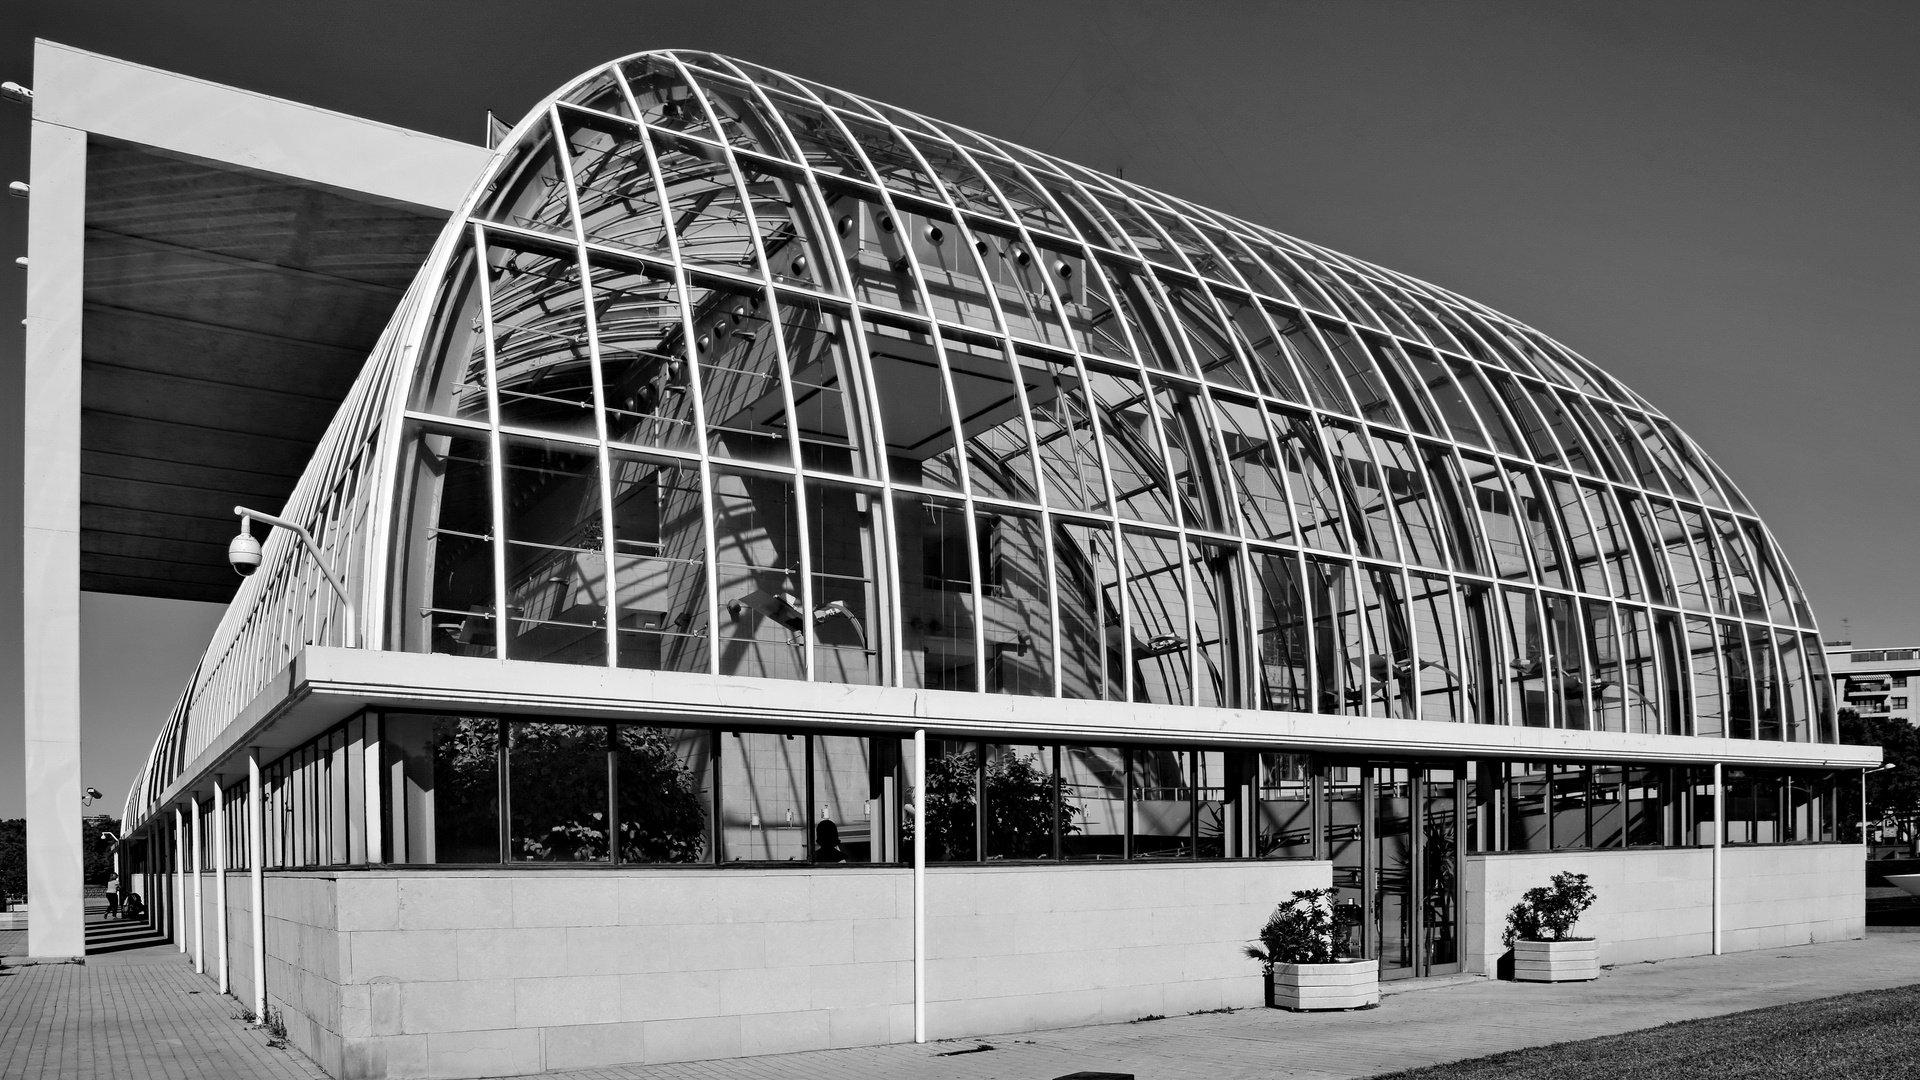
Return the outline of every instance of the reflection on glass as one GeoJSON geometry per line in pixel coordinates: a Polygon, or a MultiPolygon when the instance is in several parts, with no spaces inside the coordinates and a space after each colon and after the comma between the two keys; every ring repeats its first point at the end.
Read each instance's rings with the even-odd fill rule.
{"type": "Polygon", "coordinates": [[[713,735],[705,730],[619,725],[614,728],[615,769],[617,780],[619,859],[622,863],[695,863],[709,861],[713,774],[713,735]]]}
{"type": "Polygon", "coordinates": [[[805,621],[799,576],[800,558],[795,495],[792,480],[716,470],[713,476],[714,577],[720,609],[719,674],[777,678],[804,678],[805,621]]]}
{"type": "Polygon", "coordinates": [[[516,722],[508,725],[509,827],[510,861],[607,862],[610,858],[608,813],[609,730],[606,726],[516,722]]]}
{"type": "Polygon", "coordinates": [[[1136,748],[1131,753],[1131,858],[1190,858],[1194,857],[1196,764],[1194,752],[1183,750],[1136,748]]]}
{"type": "Polygon", "coordinates": [[[401,646],[407,651],[473,656],[495,656],[492,486],[486,442],[423,431],[414,438],[407,496],[410,527],[401,539],[396,605],[404,620],[400,623],[401,646]]]}
{"type": "MultiPolygon", "coordinates": [[[[900,598],[905,656],[904,685],[911,687],[969,691],[978,689],[978,661],[975,644],[974,556],[967,532],[967,517],[962,503],[903,493],[895,496],[896,555],[900,569],[900,598]]],[[[973,539],[984,551],[992,545],[986,536],[973,539]]]]}
{"type": "Polygon", "coordinates": [[[812,569],[811,590],[811,620],[814,644],[813,679],[823,682],[870,684],[879,681],[878,643],[874,636],[877,578],[875,563],[877,519],[873,511],[873,497],[866,491],[809,479],[806,486],[807,502],[808,548],[812,569]]]}
{"type": "Polygon", "coordinates": [[[1313,798],[1313,776],[1309,756],[1296,754],[1262,753],[1257,756],[1260,812],[1255,854],[1259,858],[1303,859],[1313,858],[1315,845],[1313,830],[1316,810],[1313,798]]]}
{"type": "Polygon", "coordinates": [[[1061,693],[1063,697],[1117,700],[1125,698],[1124,666],[1127,661],[1121,618],[1118,571],[1109,529],[1062,523],[1055,524],[1054,541],[1060,625],[1061,693]]]}
{"type": "Polygon", "coordinates": [[[619,631],[618,658],[621,667],[706,672],[708,665],[708,608],[706,586],[705,516],[697,470],[617,455],[613,458],[614,573],[619,631]]]}
{"type": "Polygon", "coordinates": [[[1119,859],[1125,855],[1126,827],[1127,751],[1113,747],[1063,746],[1060,753],[1060,783],[1063,819],[1069,806],[1079,831],[1060,836],[1062,855],[1066,859],[1097,860],[1119,859]]]}
{"type": "Polygon", "coordinates": [[[1044,745],[1019,744],[993,744],[986,746],[983,772],[985,857],[990,860],[1053,859],[1055,820],[1062,835],[1071,836],[1078,832],[1078,809],[1057,796],[1054,771],[1055,747],[1044,745]]]}
{"type": "Polygon", "coordinates": [[[720,854],[722,862],[799,862],[808,860],[811,831],[807,817],[806,779],[809,741],[793,734],[730,731],[719,735],[722,802],[720,812],[720,854]]]}
{"type": "Polygon", "coordinates": [[[1192,703],[1191,684],[1192,643],[1187,622],[1187,585],[1183,569],[1183,556],[1178,538],[1128,530],[1121,535],[1127,578],[1128,621],[1131,633],[1132,697],[1134,701],[1179,704],[1192,703]]]}
{"type": "Polygon", "coordinates": [[[513,659],[582,664],[607,664],[608,578],[600,497],[600,474],[597,455],[571,447],[514,440],[506,443],[502,480],[506,510],[507,655],[513,659]]]}

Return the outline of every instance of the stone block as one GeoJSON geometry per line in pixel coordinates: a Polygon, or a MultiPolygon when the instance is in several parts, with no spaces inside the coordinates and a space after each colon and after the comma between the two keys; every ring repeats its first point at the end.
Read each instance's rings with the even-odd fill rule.
{"type": "MultiPolygon", "coordinates": [[[[381,977],[368,984],[369,1032],[376,1036],[396,1036],[403,1032],[401,1016],[401,983],[392,977],[381,977]]],[[[424,1040],[421,1044],[424,1055],[424,1040]]]]}
{"type": "Polygon", "coordinates": [[[838,1009],[897,1003],[904,998],[910,1002],[910,985],[903,996],[898,969],[904,966],[889,963],[816,966],[811,971],[809,1006],[818,1009],[838,1009]]]}
{"type": "Polygon", "coordinates": [[[537,928],[491,928],[439,932],[455,937],[459,973],[457,977],[468,980],[541,978],[579,973],[568,966],[567,929],[552,927],[537,928]]]}
{"type": "Polygon", "coordinates": [[[719,992],[720,972],[713,970],[634,974],[619,976],[620,1020],[625,1021],[646,1021],[716,1015],[719,1011],[719,992]]]}
{"type": "Polygon", "coordinates": [[[856,961],[856,923],[848,919],[810,922],[772,922],[764,926],[764,964],[768,967],[802,966],[856,961]]]}
{"type": "Polygon", "coordinates": [[[514,1024],[514,988],[511,980],[401,983],[401,1025],[403,1033],[422,1034],[513,1028],[514,1024]]]}
{"type": "Polygon", "coordinates": [[[341,932],[394,930],[399,928],[398,880],[394,878],[355,877],[340,880],[337,890],[337,925],[341,932]]]}
{"type": "Polygon", "coordinates": [[[717,905],[720,892],[719,875],[696,872],[650,873],[646,874],[636,871],[634,876],[615,876],[617,895],[616,920],[623,925],[662,925],[697,924],[709,921],[707,913],[717,905]]]}
{"type": "Polygon", "coordinates": [[[719,971],[719,1012],[725,1014],[774,1013],[806,1009],[812,1004],[810,969],[805,967],[770,967],[766,968],[719,971]]]}
{"type": "Polygon", "coordinates": [[[441,1078],[513,1075],[538,1071],[542,1068],[541,1033],[533,1030],[491,1029],[432,1033],[427,1036],[427,1076],[441,1078]]]}
{"type": "Polygon", "coordinates": [[[763,967],[766,961],[765,928],[758,924],[735,923],[731,924],[691,925],[673,928],[668,941],[668,969],[672,971],[719,970],[763,967]]]}
{"type": "Polygon", "coordinates": [[[789,1053],[821,1049],[829,1047],[829,1013],[825,1010],[750,1014],[739,1017],[741,1053],[747,1055],[789,1053]]]}
{"type": "Polygon", "coordinates": [[[672,931],[664,927],[619,925],[610,927],[569,927],[564,929],[567,973],[584,975],[597,974],[617,975],[666,970],[669,958],[668,939],[672,931]]]}
{"type": "Polygon", "coordinates": [[[618,901],[618,881],[606,875],[575,876],[561,873],[540,872],[515,875],[510,882],[513,910],[513,926],[524,927],[607,926],[617,923],[618,901]]]}
{"type": "Polygon", "coordinates": [[[514,981],[514,1004],[515,1026],[525,1028],[616,1023],[621,1020],[619,977],[610,975],[598,976],[571,976],[552,978],[522,978],[514,981]]]}
{"type": "MultiPolygon", "coordinates": [[[[911,920],[895,918],[871,918],[852,923],[853,943],[852,959],[858,962],[911,961],[913,945],[913,926],[911,920]]],[[[772,943],[769,939],[769,959],[771,963],[772,943]]]]}
{"type": "Polygon", "coordinates": [[[647,1024],[645,1034],[648,1062],[652,1064],[739,1056],[741,1052],[741,1027],[739,1018],[728,1016],[653,1021],[647,1024]]]}
{"type": "Polygon", "coordinates": [[[622,1022],[553,1027],[544,1032],[544,1062],[548,1070],[579,1069],[646,1062],[645,1023],[622,1022]]]}
{"type": "Polygon", "coordinates": [[[513,926],[512,883],[510,878],[475,874],[406,876],[397,880],[400,928],[409,930],[432,929],[502,928],[513,926]]]}
{"type": "Polygon", "coordinates": [[[461,979],[459,953],[455,931],[404,930],[359,932],[345,935],[350,952],[348,982],[366,982],[385,976],[409,981],[440,981],[461,979]]]}
{"type": "Polygon", "coordinates": [[[891,1041],[891,1016],[894,1008],[889,1005],[832,1009],[829,1013],[828,1046],[833,1048],[878,1045],[891,1041]]]}

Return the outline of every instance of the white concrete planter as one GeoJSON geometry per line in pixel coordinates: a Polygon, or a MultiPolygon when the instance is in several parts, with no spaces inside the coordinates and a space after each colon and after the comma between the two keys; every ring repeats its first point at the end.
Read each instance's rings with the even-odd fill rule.
{"type": "Polygon", "coordinates": [[[1349,1009],[1378,1004],[1378,960],[1344,960],[1322,964],[1276,964],[1266,979],[1266,1003],[1268,1007],[1299,1011],[1349,1009]]]}
{"type": "Polygon", "coordinates": [[[1532,941],[1522,939],[1514,943],[1514,980],[1519,981],[1555,982],[1595,980],[1599,977],[1598,942],[1592,939],[1553,941],[1532,941]]]}

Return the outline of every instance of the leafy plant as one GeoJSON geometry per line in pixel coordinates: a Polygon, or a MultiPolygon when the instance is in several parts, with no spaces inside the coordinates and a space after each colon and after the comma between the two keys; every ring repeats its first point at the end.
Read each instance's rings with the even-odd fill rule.
{"type": "MultiPolygon", "coordinates": [[[[971,750],[929,758],[926,804],[930,861],[969,861],[975,858],[976,789],[986,795],[986,830],[989,855],[994,858],[1044,858],[1052,856],[1052,831],[1057,812],[1062,835],[1073,835],[1080,828],[1073,818],[1083,810],[1057,797],[1050,764],[1043,764],[1037,755],[996,754],[988,757],[981,777],[979,751],[971,750]]],[[[910,827],[903,839],[911,839],[910,827]]]]}
{"type": "Polygon", "coordinates": [[[1259,933],[1259,943],[1246,946],[1243,951],[1246,956],[1261,963],[1263,972],[1270,974],[1277,963],[1330,963],[1351,954],[1351,929],[1361,921],[1358,906],[1336,903],[1337,890],[1330,889],[1298,890],[1278,906],[1259,933]]]}
{"type": "Polygon", "coordinates": [[[1505,945],[1512,946],[1516,940],[1539,941],[1557,941],[1572,940],[1568,935],[1580,917],[1597,899],[1586,874],[1563,872],[1552,877],[1550,886],[1530,888],[1509,913],[1504,938],[1505,945]]]}

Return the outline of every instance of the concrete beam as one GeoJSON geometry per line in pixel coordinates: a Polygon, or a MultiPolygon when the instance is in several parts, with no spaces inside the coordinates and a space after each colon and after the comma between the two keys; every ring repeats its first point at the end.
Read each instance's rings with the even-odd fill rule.
{"type": "Polygon", "coordinates": [[[28,267],[23,402],[23,712],[30,918],[27,950],[33,956],[72,957],[85,955],[81,815],[79,664],[80,454],[85,183],[87,150],[86,133],[35,120],[31,134],[31,198],[28,216],[28,267]]]}
{"type": "Polygon", "coordinates": [[[447,213],[456,208],[478,176],[490,153],[484,148],[110,58],[41,39],[35,43],[33,106],[37,120],[186,156],[299,180],[365,198],[447,213]]]}

